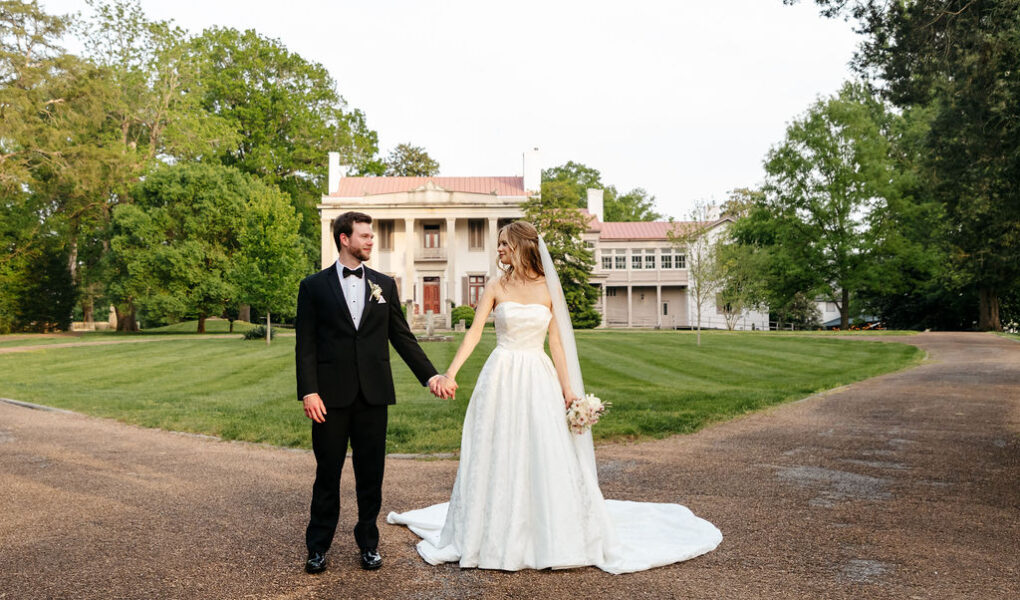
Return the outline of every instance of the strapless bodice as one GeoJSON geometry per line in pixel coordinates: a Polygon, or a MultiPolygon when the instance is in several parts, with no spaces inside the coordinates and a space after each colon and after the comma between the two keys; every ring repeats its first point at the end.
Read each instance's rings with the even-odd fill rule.
{"type": "Polygon", "coordinates": [[[497,337],[497,347],[509,350],[522,351],[543,351],[545,338],[551,317],[551,313],[547,307],[541,304],[526,304],[510,301],[502,301],[494,308],[494,318],[497,337]]]}

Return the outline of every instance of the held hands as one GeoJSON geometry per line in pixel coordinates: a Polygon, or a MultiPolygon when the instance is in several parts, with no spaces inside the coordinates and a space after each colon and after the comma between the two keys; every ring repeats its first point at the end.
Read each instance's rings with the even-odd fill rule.
{"type": "Polygon", "coordinates": [[[430,390],[436,397],[444,399],[450,399],[455,397],[455,390],[459,387],[452,377],[444,374],[440,374],[431,378],[428,383],[430,390]]]}

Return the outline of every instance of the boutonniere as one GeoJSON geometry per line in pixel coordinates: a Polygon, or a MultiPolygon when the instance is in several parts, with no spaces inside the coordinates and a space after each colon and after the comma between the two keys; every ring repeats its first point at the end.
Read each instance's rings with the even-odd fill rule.
{"type": "Polygon", "coordinates": [[[386,302],[382,295],[382,288],[374,282],[370,281],[369,280],[368,284],[371,290],[371,296],[376,302],[381,304],[386,302]]]}

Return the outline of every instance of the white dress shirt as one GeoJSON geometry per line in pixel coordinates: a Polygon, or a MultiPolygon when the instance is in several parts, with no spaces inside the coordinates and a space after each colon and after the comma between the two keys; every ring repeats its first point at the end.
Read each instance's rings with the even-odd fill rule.
{"type": "Polygon", "coordinates": [[[351,275],[347,277],[343,277],[343,270],[344,266],[337,259],[336,266],[336,270],[345,299],[356,330],[360,325],[360,321],[364,311],[365,297],[365,286],[367,286],[367,275],[363,262],[353,270],[362,269],[362,277],[358,277],[351,275]]]}

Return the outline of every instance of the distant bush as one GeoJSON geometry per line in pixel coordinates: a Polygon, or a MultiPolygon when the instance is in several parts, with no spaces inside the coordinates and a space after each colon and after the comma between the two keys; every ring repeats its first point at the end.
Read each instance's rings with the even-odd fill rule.
{"type": "MultiPolygon", "coordinates": [[[[258,325],[244,332],[243,338],[246,340],[264,340],[266,336],[266,330],[264,325],[258,325]]],[[[270,329],[270,339],[275,339],[277,332],[275,327],[270,329]]]]}
{"type": "Polygon", "coordinates": [[[467,327],[470,327],[474,319],[475,311],[470,305],[462,305],[454,308],[451,313],[452,325],[455,327],[460,320],[464,320],[467,327]]]}

